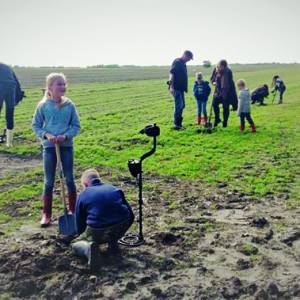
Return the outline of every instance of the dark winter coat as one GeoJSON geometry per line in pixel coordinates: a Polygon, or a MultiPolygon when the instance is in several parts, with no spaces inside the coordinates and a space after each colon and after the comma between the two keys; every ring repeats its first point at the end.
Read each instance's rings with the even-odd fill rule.
{"type": "Polygon", "coordinates": [[[214,95],[214,97],[221,99],[223,101],[227,102],[232,105],[234,111],[235,110],[236,110],[238,106],[238,102],[237,95],[235,87],[235,83],[234,83],[232,71],[227,66],[222,72],[220,71],[215,71],[214,77],[216,84],[214,95]]]}

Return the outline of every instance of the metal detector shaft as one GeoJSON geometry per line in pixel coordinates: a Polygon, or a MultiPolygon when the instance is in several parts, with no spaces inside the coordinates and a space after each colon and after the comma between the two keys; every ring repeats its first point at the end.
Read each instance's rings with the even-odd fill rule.
{"type": "Polygon", "coordinates": [[[275,98],[277,94],[277,90],[275,90],[274,95],[272,101],[272,105],[274,102],[275,98]]]}
{"type": "Polygon", "coordinates": [[[138,176],[139,194],[139,238],[140,240],[144,240],[143,233],[143,214],[142,209],[143,201],[142,186],[143,188],[142,177],[142,171],[138,176]]]}
{"type": "Polygon", "coordinates": [[[148,157],[154,154],[156,150],[157,140],[156,136],[154,136],[153,139],[153,148],[148,152],[147,152],[141,156],[140,161],[141,162],[148,157]]]}

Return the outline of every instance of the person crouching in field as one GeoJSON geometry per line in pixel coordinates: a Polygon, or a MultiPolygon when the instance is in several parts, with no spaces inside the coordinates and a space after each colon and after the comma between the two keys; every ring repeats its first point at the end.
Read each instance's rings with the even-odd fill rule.
{"type": "Polygon", "coordinates": [[[64,96],[66,91],[66,87],[67,83],[64,74],[60,73],[52,73],[47,76],[45,94],[43,98],[38,104],[33,117],[32,128],[41,141],[43,146],[44,183],[44,189],[42,197],[43,205],[41,224],[42,228],[51,224],[52,207],[53,191],[55,179],[55,174],[57,159],[55,149],[55,144],[59,144],[63,170],[68,190],[68,196],[69,212],[75,213],[76,197],[76,188],[73,173],[73,139],[78,133],[80,129],[80,124],[75,105],[71,100],[64,96]]]}
{"type": "Polygon", "coordinates": [[[256,132],[256,127],[253,120],[252,120],[250,112],[250,106],[251,98],[249,90],[246,88],[246,84],[244,80],[241,79],[237,81],[237,86],[239,91],[238,100],[238,109],[237,113],[240,118],[240,130],[242,133],[245,129],[245,118],[246,118],[250,125],[252,129],[252,132],[256,132]]]}
{"type": "Polygon", "coordinates": [[[110,252],[118,250],[118,240],[123,236],[133,223],[134,217],[132,210],[125,198],[123,191],[109,184],[102,182],[98,172],[94,169],[89,169],[82,174],[81,181],[83,189],[78,198],[76,206],[76,212],[77,234],[79,234],[77,241],[72,244],[72,248],[75,255],[87,258],[89,266],[92,272],[96,268],[99,260],[99,244],[108,243],[110,252]]]}
{"type": "Polygon", "coordinates": [[[283,100],[283,95],[286,89],[286,87],[284,81],[277,75],[276,74],[273,78],[272,82],[272,86],[274,87],[272,91],[272,94],[276,93],[278,90],[279,94],[279,97],[278,104],[282,104],[283,100]]]}
{"type": "Polygon", "coordinates": [[[211,89],[209,85],[209,82],[204,80],[203,78],[203,74],[200,72],[196,74],[196,80],[194,84],[193,90],[194,94],[197,104],[197,109],[198,113],[196,119],[196,124],[198,125],[202,124],[201,123],[202,118],[201,117],[203,113],[204,118],[203,118],[205,126],[207,124],[208,120],[206,107],[209,95],[210,95],[211,89]]]}

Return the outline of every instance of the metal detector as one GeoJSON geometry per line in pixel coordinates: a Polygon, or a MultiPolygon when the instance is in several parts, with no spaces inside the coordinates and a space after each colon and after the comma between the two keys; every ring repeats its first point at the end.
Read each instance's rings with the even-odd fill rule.
{"type": "Polygon", "coordinates": [[[213,105],[213,101],[212,99],[212,103],[211,103],[209,116],[208,123],[203,126],[205,127],[197,129],[197,133],[211,134],[216,128],[213,125],[211,121],[212,117],[213,105]]]}
{"type": "Polygon", "coordinates": [[[273,104],[277,94],[277,89],[276,89],[273,96],[272,100],[272,104],[273,104]]]}
{"type": "Polygon", "coordinates": [[[157,138],[160,134],[160,128],[156,124],[152,124],[147,126],[139,132],[142,134],[145,134],[150,137],[153,137],[153,146],[151,150],[142,155],[139,160],[135,159],[130,159],[128,162],[128,167],[130,172],[133,177],[137,179],[138,186],[139,190],[138,194],[139,210],[139,220],[138,218],[139,228],[138,233],[130,233],[126,235],[119,240],[119,244],[130,247],[136,247],[141,245],[145,243],[143,232],[143,213],[142,209],[143,203],[143,196],[142,192],[143,184],[142,175],[143,171],[142,168],[142,164],[143,160],[155,153],[156,149],[157,142],[157,138]]]}

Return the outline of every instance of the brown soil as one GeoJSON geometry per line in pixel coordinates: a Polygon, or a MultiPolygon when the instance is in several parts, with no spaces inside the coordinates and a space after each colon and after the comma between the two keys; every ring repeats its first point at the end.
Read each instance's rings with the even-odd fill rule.
{"type": "MultiPolygon", "coordinates": [[[[12,235],[3,237],[0,241],[1,252],[0,263],[0,298],[43,299],[73,299],[76,295],[78,299],[210,299],[296,299],[300,297],[300,210],[287,210],[285,204],[286,194],[271,195],[258,200],[254,195],[228,191],[225,185],[209,188],[204,186],[199,182],[189,182],[170,177],[146,176],[144,198],[145,232],[146,244],[137,248],[131,249],[122,247],[120,254],[111,254],[102,248],[102,262],[97,272],[93,274],[89,272],[86,262],[73,256],[70,248],[57,234],[57,223],[47,229],[42,229],[32,223],[24,225],[12,235]]],[[[127,193],[135,191],[134,181],[129,176],[121,176],[115,180],[111,179],[109,170],[104,179],[121,187],[127,193]]]]}

